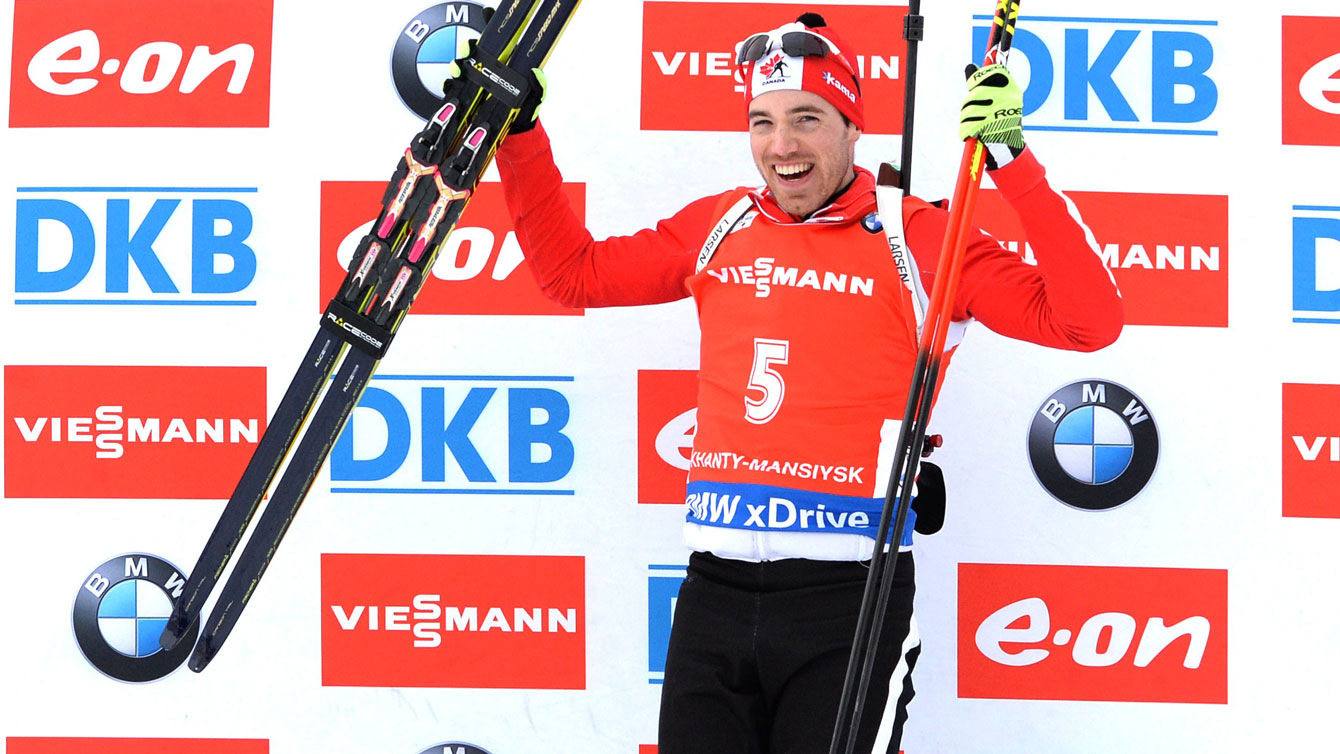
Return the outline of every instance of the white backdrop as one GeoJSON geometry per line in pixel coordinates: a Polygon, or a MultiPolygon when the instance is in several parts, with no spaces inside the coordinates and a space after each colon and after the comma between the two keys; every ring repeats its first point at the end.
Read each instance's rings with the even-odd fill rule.
{"type": "MultiPolygon", "coordinates": [[[[1340,214],[1294,207],[1340,205],[1333,186],[1336,146],[1282,144],[1281,103],[1289,94],[1280,16],[1335,16],[1331,0],[1290,0],[1270,7],[1242,2],[1126,3],[1108,20],[1096,6],[1029,0],[1019,26],[1046,40],[1056,62],[1055,94],[1027,123],[1106,130],[1031,130],[1026,134],[1057,188],[1088,192],[1227,196],[1227,327],[1129,326],[1114,346],[1090,355],[1050,351],[973,329],[955,359],[931,428],[948,439],[936,456],[950,482],[950,510],[944,532],[918,541],[918,617],[924,644],[904,747],[909,752],[1079,752],[1320,751],[1331,749],[1339,582],[1328,548],[1340,514],[1283,517],[1282,478],[1292,445],[1281,385],[1336,383],[1334,327],[1293,321],[1292,218],[1340,214]],[[962,699],[957,672],[965,651],[959,622],[960,564],[1142,567],[1227,571],[1226,621],[1212,621],[1211,633],[1227,639],[1226,703],[1077,701],[1060,675],[1053,699],[962,699]],[[1052,391],[1077,380],[1109,380],[1133,390],[1156,419],[1162,447],[1153,479],[1134,500],[1111,511],[1082,511],[1053,500],[1030,471],[1028,425],[1052,391]],[[1211,115],[1192,125],[1149,122],[1150,37],[1155,30],[1191,31],[1209,40],[1217,99],[1211,115]],[[1132,103],[1140,123],[1107,120],[1099,95],[1087,91],[1089,119],[1067,119],[1060,103],[1063,29],[1089,30],[1091,64],[1115,29],[1141,32],[1111,79],[1132,103]],[[1201,129],[1211,134],[1117,133],[1117,127],[1201,129]]],[[[438,494],[340,493],[324,471],[237,630],[205,674],[179,671],[157,682],[125,685],[98,672],[82,657],[71,631],[71,605],[96,565],[122,553],[151,553],[189,570],[222,507],[222,498],[9,495],[0,506],[0,557],[9,576],[0,635],[9,699],[0,711],[0,736],[266,739],[272,752],[420,752],[438,742],[467,741],[494,754],[541,751],[632,752],[655,742],[659,686],[648,681],[648,568],[686,563],[679,506],[637,504],[638,371],[697,368],[695,310],[687,303],[587,312],[582,316],[427,315],[410,317],[378,374],[572,378],[538,385],[560,391],[570,408],[571,470],[547,488],[572,494],[438,494]],[[578,556],[584,559],[584,673],[576,688],[454,688],[323,685],[322,553],[578,556]]],[[[322,182],[383,181],[420,121],[397,100],[387,66],[397,36],[428,2],[322,5],[276,1],[268,127],[10,127],[0,141],[0,239],[16,238],[19,202],[43,195],[101,210],[104,199],[128,198],[138,220],[149,201],[108,187],[250,187],[240,198],[250,210],[257,272],[235,306],[33,305],[17,286],[11,245],[1,246],[0,359],[4,366],[263,366],[272,411],[317,324],[322,182]],[[101,187],[103,192],[23,192],[24,188],[101,187]]],[[[541,113],[566,182],[584,185],[587,225],[596,236],[635,232],[701,195],[756,181],[743,133],[640,130],[638,100],[645,97],[642,2],[585,0],[547,68],[551,94],[541,113]]],[[[954,135],[974,17],[992,9],[978,0],[927,2],[917,109],[916,191],[927,198],[950,195],[959,147],[954,135]]],[[[502,413],[487,413],[471,436],[496,474],[507,441],[502,413]]],[[[18,475],[17,421],[57,413],[24,413],[6,384],[6,485],[18,475]]],[[[858,143],[858,162],[868,166],[897,156],[899,137],[869,134],[858,143]]],[[[180,208],[156,252],[186,241],[190,226],[180,208]]],[[[0,39],[15,40],[14,2],[0,4],[0,39]]],[[[403,398],[436,382],[373,383],[403,398]]],[[[356,454],[374,454],[383,441],[372,429],[355,441],[356,454]]],[[[1164,682],[1140,677],[1128,656],[1120,668],[1136,689],[1164,682]]],[[[128,296],[156,297],[132,271],[128,296]]],[[[1319,290],[1334,287],[1319,244],[1319,290]]],[[[517,387],[517,381],[473,379],[473,387],[517,387]]],[[[189,265],[170,269],[175,282],[189,281],[189,265]]],[[[27,66],[6,53],[0,65],[27,66]]]]}

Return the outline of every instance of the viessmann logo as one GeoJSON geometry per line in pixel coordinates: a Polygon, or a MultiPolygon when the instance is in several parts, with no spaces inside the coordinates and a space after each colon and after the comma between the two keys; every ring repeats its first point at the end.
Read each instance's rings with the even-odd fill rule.
{"type": "Polygon", "coordinates": [[[240,367],[5,366],[5,496],[21,498],[159,498],[226,499],[254,449],[265,426],[266,406],[265,369],[240,367]]]}
{"type": "MultiPolygon", "coordinates": [[[[482,183],[474,195],[456,227],[445,240],[430,275],[412,309],[412,314],[550,315],[581,315],[584,310],[563,307],[544,297],[525,262],[498,183],[482,183]]],[[[321,309],[338,290],[360,240],[370,230],[379,209],[386,184],[375,182],[323,182],[321,192],[320,264],[320,305],[321,309]]],[[[579,219],[584,219],[585,184],[564,184],[563,191],[579,219]]]]}
{"type": "Polygon", "coordinates": [[[638,375],[638,503],[681,504],[686,498],[686,486],[696,426],[697,370],[639,370],[638,375]]]}
{"type": "MultiPolygon", "coordinates": [[[[1096,239],[1101,260],[1110,268],[1122,294],[1127,324],[1228,327],[1228,200],[1227,196],[1150,194],[1066,191],[1065,195],[1070,198],[1096,239]]],[[[982,191],[977,209],[977,223],[1031,263],[1035,258],[1016,215],[994,190],[982,191]]]]}
{"type": "Polygon", "coordinates": [[[1340,500],[1335,492],[1340,489],[1340,384],[1283,384],[1283,465],[1283,516],[1292,517],[1340,518],[1340,500]]]}
{"type": "Polygon", "coordinates": [[[136,0],[111,4],[94,0],[16,0],[14,7],[14,39],[11,66],[10,127],[113,126],[263,127],[268,125],[273,0],[196,0],[188,4],[169,0],[136,0]]]}
{"type": "Polygon", "coordinates": [[[985,564],[962,563],[959,568],[958,696],[968,698],[1196,703],[1227,704],[1227,572],[1222,570],[985,564]]]}
{"type": "MultiPolygon", "coordinates": [[[[746,111],[743,99],[744,85],[735,75],[733,55],[736,43],[761,30],[795,20],[800,14],[814,9],[811,5],[704,2],[647,2],[643,4],[642,90],[641,127],[645,130],[743,131],[746,127],[746,111]]],[[[825,19],[854,50],[861,77],[861,89],[866,115],[867,133],[894,134],[902,132],[903,80],[906,41],[889,29],[901,29],[907,7],[825,5],[820,9],[825,19]]]]}
{"type": "Polygon", "coordinates": [[[323,686],[572,689],[585,689],[585,599],[584,558],[558,556],[383,555],[329,554],[322,555],[322,636],[323,686]]]}

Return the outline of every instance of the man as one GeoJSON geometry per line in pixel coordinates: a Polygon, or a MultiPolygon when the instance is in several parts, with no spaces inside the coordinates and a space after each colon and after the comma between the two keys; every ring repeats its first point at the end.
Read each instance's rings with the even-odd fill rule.
{"type": "MultiPolygon", "coordinates": [[[[815,14],[743,42],[736,55],[744,79],[751,150],[766,188],[739,188],[695,201],[651,230],[595,242],[566,204],[546,136],[530,115],[520,120],[497,154],[504,190],[522,247],[544,292],[559,302],[581,307],[653,304],[694,296],[702,329],[698,405],[685,540],[693,551],[677,605],[665,671],[660,724],[660,754],[824,753],[830,741],[879,514],[917,347],[912,295],[898,277],[880,222],[902,222],[926,290],[930,290],[947,221],[946,211],[918,199],[904,199],[900,218],[877,216],[873,175],[853,164],[855,144],[865,124],[858,77],[850,48],[815,14]]],[[[954,332],[974,319],[1007,336],[1059,348],[1092,351],[1114,342],[1123,324],[1119,293],[1070,202],[1047,186],[1042,167],[1024,146],[1018,118],[1023,98],[1003,68],[974,74],[963,132],[991,141],[993,177],[1003,196],[1020,215],[1038,263],[1031,267],[982,232],[969,239],[961,285],[953,306],[954,332]]],[[[900,539],[896,578],[859,735],[858,752],[898,752],[919,644],[913,613],[912,521],[900,539]]]]}

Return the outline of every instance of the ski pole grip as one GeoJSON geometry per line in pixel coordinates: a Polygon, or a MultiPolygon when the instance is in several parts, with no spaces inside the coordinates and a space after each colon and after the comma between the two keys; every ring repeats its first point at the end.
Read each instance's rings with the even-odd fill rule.
{"type": "Polygon", "coordinates": [[[994,64],[1004,64],[1011,49],[1019,11],[1019,0],[998,0],[997,7],[993,17],[991,34],[982,67],[994,64]]]}

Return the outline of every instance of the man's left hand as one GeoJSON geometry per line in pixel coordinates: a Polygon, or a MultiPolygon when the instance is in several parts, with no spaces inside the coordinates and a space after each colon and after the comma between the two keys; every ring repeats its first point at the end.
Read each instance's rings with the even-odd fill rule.
{"type": "Polygon", "coordinates": [[[969,90],[961,110],[960,135],[961,139],[975,138],[986,146],[988,169],[1001,167],[1023,151],[1025,145],[1022,128],[1023,93],[1004,65],[996,64],[979,69],[971,64],[966,71],[969,90]]]}

